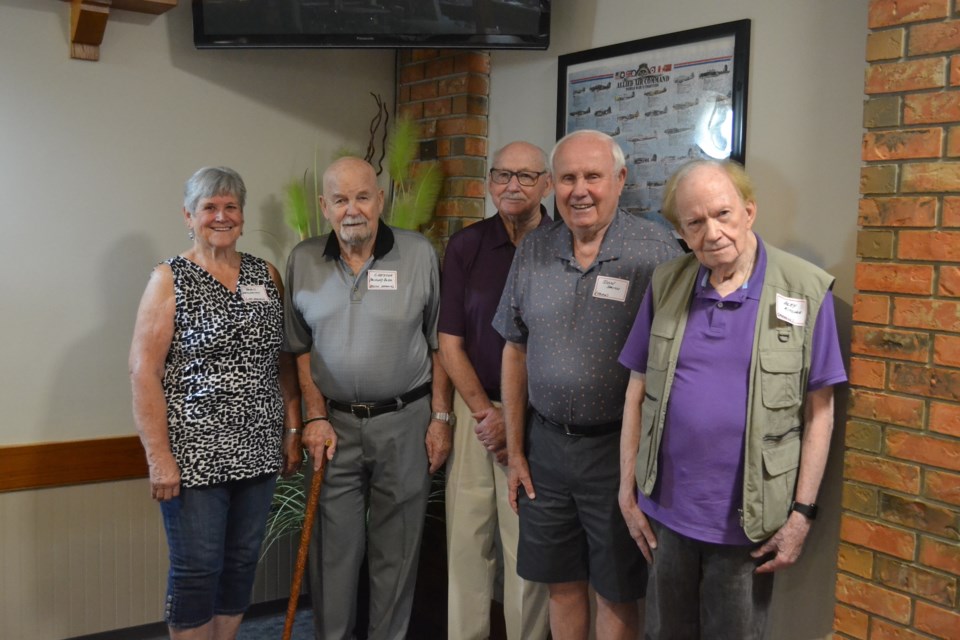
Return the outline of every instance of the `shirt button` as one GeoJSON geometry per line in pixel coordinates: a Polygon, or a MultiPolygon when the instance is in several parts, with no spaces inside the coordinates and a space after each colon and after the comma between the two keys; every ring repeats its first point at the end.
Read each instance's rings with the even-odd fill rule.
{"type": "Polygon", "coordinates": [[[718,302],[717,305],[718,308],[723,308],[724,304],[723,302],[718,302]]]}

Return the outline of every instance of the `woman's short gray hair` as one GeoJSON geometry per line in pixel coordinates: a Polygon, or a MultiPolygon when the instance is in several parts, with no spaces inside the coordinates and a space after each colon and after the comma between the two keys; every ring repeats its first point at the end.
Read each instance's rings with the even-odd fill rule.
{"type": "Polygon", "coordinates": [[[237,199],[241,209],[245,207],[246,188],[241,176],[235,171],[227,167],[203,167],[194,173],[187,181],[185,185],[183,206],[191,215],[195,214],[197,205],[201,199],[224,195],[232,195],[237,199]]]}

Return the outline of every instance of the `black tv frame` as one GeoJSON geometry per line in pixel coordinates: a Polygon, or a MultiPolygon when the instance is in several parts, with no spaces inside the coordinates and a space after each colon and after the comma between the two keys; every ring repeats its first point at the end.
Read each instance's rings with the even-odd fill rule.
{"type": "MultiPolygon", "coordinates": [[[[194,43],[197,49],[232,48],[377,48],[381,49],[406,48],[504,49],[521,49],[544,50],[549,48],[551,0],[539,0],[539,31],[538,35],[447,33],[443,34],[371,33],[318,34],[314,33],[225,34],[210,34],[205,26],[204,0],[192,0],[194,43]]],[[[507,0],[489,0],[507,5],[514,4],[507,0]]],[[[331,0],[331,4],[336,4],[336,0],[331,0]]]]}

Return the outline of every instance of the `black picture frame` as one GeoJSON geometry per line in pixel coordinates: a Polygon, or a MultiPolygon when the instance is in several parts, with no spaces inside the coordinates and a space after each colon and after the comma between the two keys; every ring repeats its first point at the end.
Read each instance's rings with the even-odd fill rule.
{"type": "Polygon", "coordinates": [[[621,198],[621,207],[638,215],[659,213],[665,179],[682,163],[697,157],[731,158],[745,165],[746,124],[751,20],[744,19],[566,54],[559,57],[557,95],[557,138],[580,129],[597,129],[611,135],[622,148],[627,159],[628,174],[621,198]]]}

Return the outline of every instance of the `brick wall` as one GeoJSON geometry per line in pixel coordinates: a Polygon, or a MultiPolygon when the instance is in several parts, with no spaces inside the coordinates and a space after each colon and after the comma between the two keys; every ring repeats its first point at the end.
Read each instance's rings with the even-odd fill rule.
{"type": "Polygon", "coordinates": [[[834,629],[837,638],[878,639],[960,638],[958,579],[960,572],[960,154],[960,19],[956,0],[871,0],[869,7],[861,184],[850,374],[851,392],[845,435],[844,481],[834,629]]]}
{"type": "Polygon", "coordinates": [[[435,232],[445,240],[465,225],[484,217],[490,58],[487,52],[448,50],[418,50],[401,50],[399,55],[398,113],[421,123],[422,138],[419,160],[439,160],[445,175],[444,188],[436,211],[435,232]]]}

